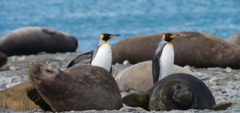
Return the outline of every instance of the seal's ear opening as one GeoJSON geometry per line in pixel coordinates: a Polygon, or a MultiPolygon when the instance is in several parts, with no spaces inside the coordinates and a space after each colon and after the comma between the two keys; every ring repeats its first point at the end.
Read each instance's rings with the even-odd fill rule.
{"type": "Polygon", "coordinates": [[[149,110],[148,107],[148,103],[149,99],[147,95],[143,93],[137,93],[136,92],[128,94],[122,98],[122,102],[126,105],[132,107],[141,107],[145,109],[145,110],[149,110]]]}

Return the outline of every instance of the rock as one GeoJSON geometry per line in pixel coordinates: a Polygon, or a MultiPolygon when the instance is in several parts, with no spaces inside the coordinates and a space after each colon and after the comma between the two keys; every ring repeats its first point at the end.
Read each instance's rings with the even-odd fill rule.
{"type": "Polygon", "coordinates": [[[227,66],[226,71],[228,73],[232,72],[232,70],[229,66],[228,68],[227,66]]]}
{"type": "Polygon", "coordinates": [[[218,86],[212,86],[211,89],[216,91],[220,91],[222,89],[218,86]]]}

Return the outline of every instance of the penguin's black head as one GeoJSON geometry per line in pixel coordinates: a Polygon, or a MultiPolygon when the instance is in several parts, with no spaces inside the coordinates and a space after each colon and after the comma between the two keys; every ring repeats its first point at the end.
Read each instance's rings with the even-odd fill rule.
{"type": "Polygon", "coordinates": [[[172,39],[176,37],[176,35],[174,34],[168,33],[166,33],[162,35],[162,39],[168,42],[171,42],[172,39]]]}
{"type": "Polygon", "coordinates": [[[120,36],[120,34],[112,34],[104,33],[100,35],[100,39],[104,41],[108,41],[111,37],[112,38],[116,36],[120,36]]]}

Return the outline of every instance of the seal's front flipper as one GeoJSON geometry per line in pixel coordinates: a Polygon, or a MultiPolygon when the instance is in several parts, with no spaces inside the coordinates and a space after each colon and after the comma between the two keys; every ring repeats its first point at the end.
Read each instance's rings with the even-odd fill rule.
{"type": "Polygon", "coordinates": [[[232,102],[223,102],[216,104],[213,108],[213,110],[225,110],[232,105],[232,102]]]}
{"type": "Polygon", "coordinates": [[[146,94],[142,93],[139,93],[136,92],[128,94],[122,98],[122,102],[128,106],[133,107],[141,107],[147,110],[148,110],[148,104],[149,98],[146,94]]]}
{"type": "Polygon", "coordinates": [[[52,111],[51,107],[49,106],[41,96],[36,89],[32,87],[32,88],[27,89],[27,95],[30,100],[31,100],[42,109],[45,111],[52,111]]]}

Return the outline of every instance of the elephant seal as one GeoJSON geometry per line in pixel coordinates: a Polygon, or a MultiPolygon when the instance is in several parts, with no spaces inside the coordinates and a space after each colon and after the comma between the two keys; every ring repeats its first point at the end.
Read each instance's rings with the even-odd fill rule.
{"type": "MultiPolygon", "coordinates": [[[[40,107],[38,105],[34,104],[34,102],[30,100],[27,96],[28,91],[32,89],[33,87],[29,81],[26,81],[14,86],[1,91],[0,92],[0,108],[11,109],[17,111],[24,111],[29,110],[40,109],[40,107]]],[[[48,109],[50,109],[49,107],[48,109]]]]}
{"type": "MultiPolygon", "coordinates": [[[[119,87],[120,91],[125,91],[134,90],[142,92],[146,92],[148,90],[153,86],[152,67],[152,62],[150,61],[144,61],[131,66],[117,73],[115,77],[114,77],[119,87]]],[[[193,75],[195,74],[189,70],[188,70],[176,65],[174,65],[172,71],[172,73],[185,73],[193,75]]]]}
{"type": "Polygon", "coordinates": [[[226,41],[232,44],[240,45],[240,33],[236,33],[238,34],[234,34],[234,35],[229,37],[229,38],[226,39],[226,41]]]}
{"type": "Polygon", "coordinates": [[[220,106],[222,107],[218,107],[218,105],[215,105],[215,101],[213,96],[211,92],[205,84],[200,79],[188,74],[179,73],[175,74],[172,74],[168,76],[167,76],[159,81],[151,88],[146,92],[142,93],[132,93],[122,98],[123,103],[129,106],[136,107],[142,107],[147,110],[155,110],[153,111],[167,110],[167,111],[175,109],[183,110],[192,109],[208,109],[215,110],[215,108],[219,110],[221,109],[221,110],[225,109],[231,105],[231,103],[226,103],[225,105],[227,106],[221,105],[220,106]]]}
{"type": "Polygon", "coordinates": [[[30,81],[34,87],[38,91],[41,96],[55,112],[74,110],[87,110],[94,109],[98,110],[109,109],[107,110],[120,109],[122,106],[121,97],[119,89],[114,79],[111,74],[104,69],[100,67],[96,66],[82,65],[78,65],[68,68],[63,71],[53,67],[33,62],[30,67],[29,72],[29,77],[30,81]]]}
{"type": "MultiPolygon", "coordinates": [[[[240,64],[237,62],[240,62],[240,54],[238,54],[240,51],[240,46],[230,44],[223,40],[215,36],[209,34],[196,32],[174,32],[178,37],[172,41],[174,48],[175,55],[174,60],[174,64],[181,66],[189,65],[194,66],[198,68],[209,67],[230,67],[236,69],[240,68],[240,64]]],[[[117,63],[121,63],[126,60],[133,64],[135,64],[139,62],[148,60],[152,60],[153,57],[158,44],[161,40],[162,34],[154,34],[150,35],[144,35],[132,37],[122,40],[117,43],[112,47],[113,57],[113,64],[117,63]]]]}
{"type": "Polygon", "coordinates": [[[56,53],[57,52],[75,52],[78,46],[78,42],[75,37],[72,36],[66,33],[56,31],[51,29],[38,27],[24,27],[12,31],[6,34],[0,41],[0,46],[2,50],[7,56],[20,55],[25,55],[36,54],[40,52],[56,53]]]}

